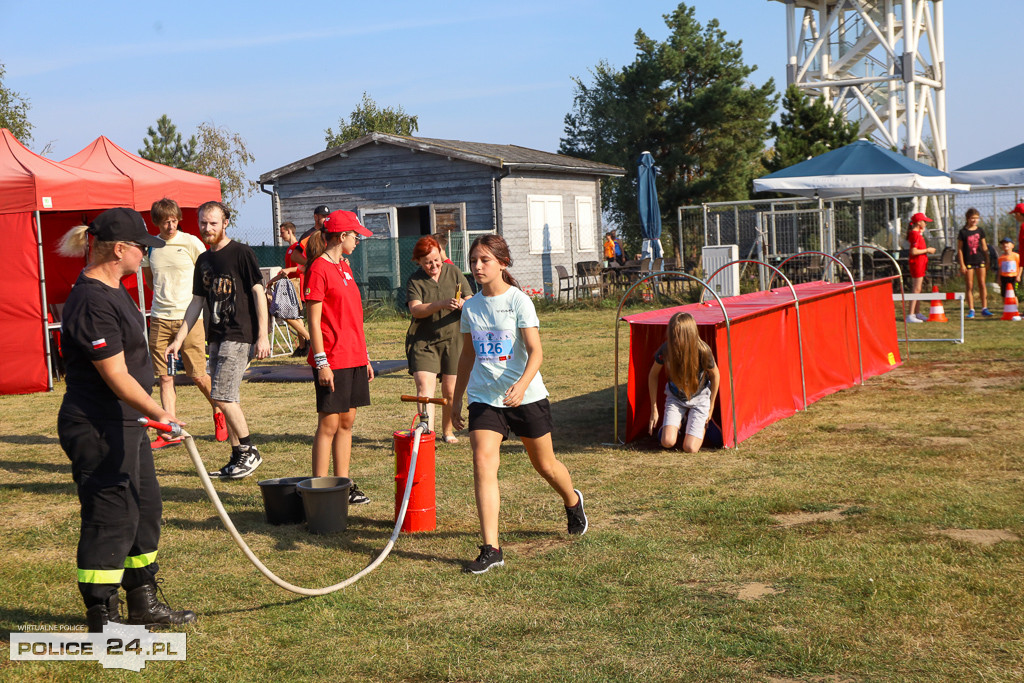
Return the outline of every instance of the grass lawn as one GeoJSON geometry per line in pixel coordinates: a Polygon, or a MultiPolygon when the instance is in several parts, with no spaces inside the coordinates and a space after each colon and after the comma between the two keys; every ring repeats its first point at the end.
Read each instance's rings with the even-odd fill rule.
{"type": "MultiPolygon", "coordinates": [[[[1024,680],[1024,543],[1021,439],[1015,405],[1024,399],[1021,351],[1024,323],[972,320],[965,345],[918,343],[902,368],[833,395],[751,437],[735,450],[710,450],[694,455],[650,449],[611,447],[613,311],[606,308],[542,312],[543,372],[554,405],[556,451],[586,496],[591,530],[580,539],[567,537],[561,501],[532,470],[521,446],[509,442],[503,450],[501,530],[507,565],[478,577],[461,573],[479,543],[468,437],[455,446],[437,445],[438,530],[400,538],[389,560],[355,586],[323,598],[301,598],[268,583],[235,547],[203,493],[183,447],[156,453],[165,506],[160,561],[168,601],[199,613],[199,625],[187,628],[187,662],[151,661],[143,672],[148,680],[572,681],[663,680],[837,681],[1024,680]]],[[[257,479],[307,474],[316,413],[310,384],[245,384],[242,403],[265,462],[254,478],[215,484],[239,529],[269,568],[293,583],[314,587],[337,583],[362,568],[386,542],[393,522],[394,471],[390,432],[409,427],[411,410],[397,398],[413,389],[407,374],[381,376],[371,384],[374,405],[358,412],[352,474],[374,502],[351,510],[347,533],[314,537],[301,526],[266,525],[257,479]]],[[[67,625],[85,623],[74,578],[79,504],[54,428],[61,390],[55,393],[0,397],[0,627],[6,640],[24,624],[67,625]]],[[[102,669],[97,662],[13,662],[1,658],[0,680],[135,680],[135,673],[102,669]]],[[[179,408],[211,469],[226,462],[229,448],[212,440],[212,419],[197,390],[179,388],[179,408]]],[[[368,323],[373,358],[401,358],[406,322],[383,319],[368,323]]]]}

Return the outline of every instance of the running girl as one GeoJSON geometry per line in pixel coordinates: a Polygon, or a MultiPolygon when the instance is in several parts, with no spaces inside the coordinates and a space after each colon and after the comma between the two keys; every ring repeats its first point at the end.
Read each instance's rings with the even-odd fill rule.
{"type": "Polygon", "coordinates": [[[709,346],[699,338],[696,322],[690,313],[677,313],[669,320],[668,339],[657,351],[648,378],[651,408],[648,433],[652,434],[659,418],[656,395],[661,371],[664,366],[668,379],[665,388],[665,415],[660,437],[663,448],[672,448],[677,443],[679,431],[685,425],[684,452],[695,453],[700,449],[717,395],[720,381],[720,374],[709,346]]]}
{"type": "Polygon", "coordinates": [[[539,321],[531,299],[519,289],[515,280],[506,270],[513,263],[505,240],[496,235],[485,235],[474,240],[470,253],[470,268],[482,290],[464,304],[460,326],[464,337],[452,407],[452,419],[455,430],[464,427],[461,414],[462,394],[468,390],[469,437],[473,452],[475,494],[483,541],[478,558],[467,566],[467,571],[478,574],[505,563],[498,539],[498,519],[500,496],[497,476],[500,446],[511,430],[520,438],[535,469],[562,498],[568,520],[568,533],[583,535],[588,527],[581,493],[574,487],[568,470],[555,456],[551,439],[552,422],[547,392],[539,372],[543,355],[539,333],[539,321]]]}

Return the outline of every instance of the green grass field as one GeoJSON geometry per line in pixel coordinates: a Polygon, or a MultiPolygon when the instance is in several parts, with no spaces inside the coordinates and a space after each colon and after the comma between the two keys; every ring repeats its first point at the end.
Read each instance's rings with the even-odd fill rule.
{"type": "MultiPolygon", "coordinates": [[[[542,311],[543,371],[553,405],[556,449],[586,497],[591,530],[581,539],[567,537],[561,501],[532,470],[521,447],[511,442],[503,449],[501,530],[507,565],[479,577],[461,573],[479,543],[468,437],[456,446],[437,445],[438,530],[401,537],[387,562],[352,588],[321,598],[301,598],[269,584],[238,551],[205,498],[183,447],[156,453],[165,504],[160,563],[168,601],[199,613],[198,625],[187,628],[187,662],[151,661],[142,673],[148,680],[571,681],[667,680],[808,681],[1024,681],[1024,624],[1020,584],[1024,572],[1022,458],[1017,405],[1024,397],[1022,374],[1024,323],[972,321],[965,344],[916,344],[908,363],[888,374],[831,396],[753,436],[735,450],[707,450],[697,454],[605,446],[612,438],[613,310],[542,311]]],[[[393,521],[394,472],[390,432],[409,427],[412,411],[396,397],[413,389],[407,374],[380,376],[371,386],[374,405],[358,413],[352,474],[374,502],[352,510],[347,533],[315,537],[299,526],[266,525],[257,479],[307,474],[316,413],[309,384],[245,384],[241,397],[265,463],[251,479],[216,485],[237,526],[263,561],[284,579],[306,586],[333,585],[362,568],[387,541],[393,521]]],[[[0,619],[5,641],[24,624],[67,626],[85,622],[74,579],[79,508],[68,463],[57,442],[54,423],[62,392],[0,397],[0,619]]],[[[1,680],[136,680],[137,674],[73,662],[23,663],[1,658],[1,680]]],[[[228,447],[212,441],[212,420],[196,389],[179,388],[179,416],[188,421],[207,464],[218,468],[228,457],[228,447]]],[[[403,357],[405,321],[385,318],[368,323],[373,358],[403,357]]]]}

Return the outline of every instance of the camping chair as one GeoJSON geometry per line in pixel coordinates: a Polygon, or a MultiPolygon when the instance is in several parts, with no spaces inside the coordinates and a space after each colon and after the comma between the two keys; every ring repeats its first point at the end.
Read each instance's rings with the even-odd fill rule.
{"type": "Polygon", "coordinates": [[[556,300],[560,300],[562,291],[566,293],[566,300],[570,300],[570,296],[575,290],[575,286],[572,278],[565,267],[561,265],[554,265],[557,276],[556,300]]]}
{"type": "Polygon", "coordinates": [[[938,278],[944,287],[947,277],[952,277],[956,269],[955,261],[956,251],[953,247],[946,246],[943,250],[939,258],[930,260],[928,266],[928,275],[933,279],[938,278]]]}

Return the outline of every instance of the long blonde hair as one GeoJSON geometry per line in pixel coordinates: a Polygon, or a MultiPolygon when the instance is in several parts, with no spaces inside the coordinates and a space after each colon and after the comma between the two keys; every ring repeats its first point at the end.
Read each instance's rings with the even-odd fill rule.
{"type": "Polygon", "coordinates": [[[665,367],[668,378],[688,396],[693,396],[698,390],[698,383],[701,370],[701,357],[710,352],[710,347],[699,337],[697,325],[692,315],[683,311],[672,316],[668,326],[667,354],[665,360],[665,367]]]}

